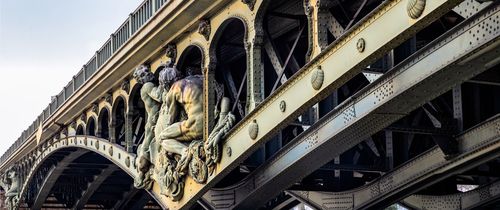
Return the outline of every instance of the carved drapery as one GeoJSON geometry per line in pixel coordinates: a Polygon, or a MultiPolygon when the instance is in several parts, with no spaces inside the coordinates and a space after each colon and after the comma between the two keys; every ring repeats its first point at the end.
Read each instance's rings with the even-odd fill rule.
{"type": "Polygon", "coordinates": [[[12,166],[14,167],[9,168],[5,173],[0,175],[0,186],[4,189],[5,193],[4,195],[5,197],[5,205],[7,209],[12,210],[17,208],[18,203],[19,199],[20,181],[19,172],[16,166],[12,166]]]}

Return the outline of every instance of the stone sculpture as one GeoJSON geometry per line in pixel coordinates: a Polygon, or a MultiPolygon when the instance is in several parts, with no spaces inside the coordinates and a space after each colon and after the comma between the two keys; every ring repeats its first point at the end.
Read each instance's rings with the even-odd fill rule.
{"type": "Polygon", "coordinates": [[[223,97],[220,104],[220,110],[218,118],[219,118],[217,123],[212,131],[209,136],[204,146],[206,157],[206,163],[212,173],[214,167],[213,166],[220,161],[221,153],[220,144],[223,138],[227,133],[233,126],[235,122],[235,116],[229,111],[230,107],[230,103],[229,98],[223,97]]]}
{"type": "Polygon", "coordinates": [[[186,174],[199,183],[206,183],[209,169],[213,171],[214,165],[220,161],[221,152],[220,145],[223,139],[235,122],[235,118],[229,110],[229,98],[224,98],[220,104],[219,119],[208,139],[204,142],[203,137],[204,116],[203,111],[203,75],[190,75],[183,78],[181,74],[173,63],[164,64],[160,74],[158,87],[153,82],[153,75],[146,67],[140,66],[134,73],[134,78],[143,85],[141,89],[141,95],[145,105],[148,116],[145,132],[145,139],[138,149],[137,165],[139,170],[139,175],[135,181],[136,187],[149,189],[153,180],[159,184],[161,193],[175,201],[180,200],[183,196],[186,174]]]}
{"type": "Polygon", "coordinates": [[[19,186],[20,188],[19,178],[17,173],[15,169],[11,167],[11,168],[8,169],[6,173],[1,175],[0,184],[1,187],[5,190],[5,194],[4,196],[6,197],[5,204],[6,208],[10,210],[15,208],[18,202],[19,198],[19,186]]]}
{"type": "Polygon", "coordinates": [[[144,138],[143,142],[138,146],[136,163],[139,170],[139,176],[134,181],[134,187],[149,189],[151,186],[151,177],[150,166],[152,162],[151,151],[155,151],[151,147],[155,137],[154,128],[157,123],[160,108],[162,100],[162,96],[165,89],[161,86],[156,86],[153,82],[155,78],[153,74],[147,66],[142,65],[135,70],[133,76],[139,84],[142,84],[141,91],[141,98],[144,103],[147,115],[144,138]]]}

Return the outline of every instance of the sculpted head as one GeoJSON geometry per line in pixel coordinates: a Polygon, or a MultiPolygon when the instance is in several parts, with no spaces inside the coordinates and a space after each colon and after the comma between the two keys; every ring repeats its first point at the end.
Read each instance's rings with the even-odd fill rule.
{"type": "Polygon", "coordinates": [[[8,175],[7,176],[8,178],[12,178],[16,177],[17,173],[15,170],[11,170],[7,172],[8,175]]]}
{"type": "Polygon", "coordinates": [[[133,74],[133,77],[136,79],[139,84],[146,84],[144,83],[150,82],[154,80],[154,75],[147,66],[143,65],[140,65],[142,66],[137,67],[133,74]]]}
{"type": "Polygon", "coordinates": [[[181,72],[177,70],[178,69],[174,66],[167,66],[160,72],[159,79],[160,84],[165,86],[167,89],[175,82],[181,79],[182,77],[181,72]]]}

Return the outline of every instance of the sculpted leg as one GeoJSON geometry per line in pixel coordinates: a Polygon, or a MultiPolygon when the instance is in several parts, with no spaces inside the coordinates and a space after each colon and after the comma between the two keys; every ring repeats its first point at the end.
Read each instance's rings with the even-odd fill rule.
{"type": "Polygon", "coordinates": [[[144,142],[139,145],[137,153],[138,155],[136,159],[136,165],[139,171],[139,175],[135,178],[134,182],[134,186],[139,189],[143,188],[147,189],[151,186],[150,169],[151,164],[150,149],[150,145],[153,138],[153,126],[149,123],[146,124],[144,142]]]}
{"type": "Polygon", "coordinates": [[[173,153],[181,155],[181,159],[177,162],[176,172],[183,174],[186,170],[188,166],[188,164],[192,157],[192,155],[189,151],[188,146],[174,139],[166,139],[168,140],[163,140],[161,143],[162,149],[169,153],[173,153]]]}
{"type": "Polygon", "coordinates": [[[160,137],[161,140],[172,139],[179,139],[179,137],[183,136],[183,134],[181,128],[181,122],[176,122],[166,128],[161,132],[160,137]]]}
{"type": "Polygon", "coordinates": [[[161,143],[162,149],[170,153],[173,153],[177,154],[182,155],[186,152],[188,147],[184,144],[174,139],[165,139],[167,140],[162,140],[161,143]]]}

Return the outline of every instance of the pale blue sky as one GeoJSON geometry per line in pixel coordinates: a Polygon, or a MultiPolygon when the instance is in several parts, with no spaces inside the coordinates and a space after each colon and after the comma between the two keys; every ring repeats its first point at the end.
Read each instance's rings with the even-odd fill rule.
{"type": "Polygon", "coordinates": [[[0,0],[0,70],[3,78],[0,82],[0,129],[1,133],[0,146],[0,155],[4,153],[20,135],[35,119],[49,103],[51,96],[58,94],[61,90],[81,68],[95,53],[110,36],[126,19],[131,12],[135,10],[142,0],[0,0]]]}

